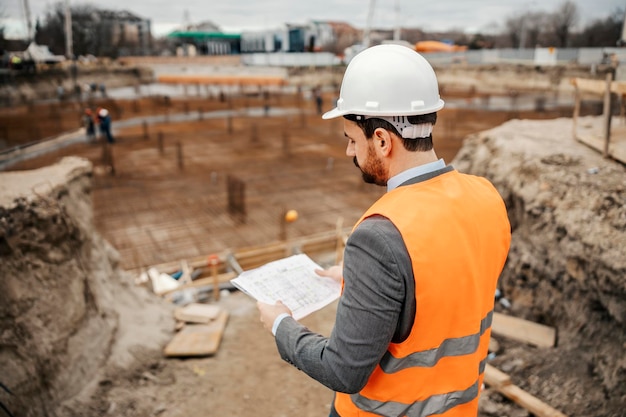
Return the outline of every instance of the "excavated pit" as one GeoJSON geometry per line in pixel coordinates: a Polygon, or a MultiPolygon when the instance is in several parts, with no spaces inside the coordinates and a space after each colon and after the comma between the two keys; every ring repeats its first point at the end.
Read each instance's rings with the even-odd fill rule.
{"type": "MultiPolygon", "coordinates": [[[[119,203],[108,213],[102,199],[150,198],[166,177],[171,188],[187,182],[191,197],[185,202],[224,211],[223,203],[210,200],[188,180],[198,173],[198,187],[211,179],[200,163],[212,153],[207,141],[226,145],[211,134],[225,130],[220,124],[202,121],[188,129],[204,134],[193,149],[191,134],[173,125],[168,127],[184,140],[197,165],[186,165],[184,175],[171,168],[158,178],[167,161],[157,156],[156,144],[142,141],[140,126],[121,133],[118,158],[128,158],[126,166],[119,162],[118,178],[93,175],[101,154],[95,147],[70,148],[17,167],[25,171],[0,172],[0,259],[3,266],[0,281],[0,381],[13,395],[0,390],[0,402],[17,416],[150,415],[290,415],[315,416],[327,411],[331,393],[279,360],[271,339],[260,327],[252,301],[238,293],[223,301],[232,314],[219,353],[214,357],[184,361],[163,359],[161,349],[173,334],[172,306],[131,283],[134,277],[122,269],[124,260],[133,268],[132,247],[114,248],[103,236],[137,236],[139,227],[132,234],[121,228],[95,226],[93,200],[100,201],[95,213],[111,220],[136,214],[119,203]],[[148,155],[154,171],[143,173],[133,168],[148,155]],[[126,186],[124,180],[146,193],[115,194],[126,186]],[[65,158],[54,164],[63,155],[79,154],[84,158],[65,158]]],[[[504,339],[491,364],[510,374],[514,383],[567,415],[622,416],[626,395],[626,176],[624,166],[571,139],[572,120],[563,118],[548,121],[514,120],[466,138],[460,151],[456,152],[467,128],[454,125],[463,115],[457,110],[442,116],[438,125],[440,149],[459,171],[486,176],[496,185],[506,201],[513,230],[512,248],[500,284],[512,307],[496,306],[502,312],[557,328],[557,347],[539,348],[504,339]]],[[[335,134],[309,120],[296,142],[303,155],[296,165],[301,169],[317,151],[312,146],[320,140],[338,156],[333,169],[344,177],[355,174],[345,185],[306,206],[315,221],[308,225],[303,215],[298,230],[313,231],[324,220],[332,227],[336,218],[313,216],[319,201],[327,205],[326,213],[341,210],[355,216],[378,195],[362,188],[346,202],[341,198],[357,187],[357,173],[339,164],[343,144],[334,150],[335,134]]],[[[480,417],[527,417],[530,413],[488,388],[482,395],[480,417]]],[[[233,159],[249,146],[248,119],[235,124],[233,159]]],[[[329,332],[334,318],[332,305],[306,322],[312,329],[329,332]]],[[[243,240],[242,226],[229,226],[220,232],[243,240]]],[[[283,161],[270,155],[264,161],[272,172],[283,161]]],[[[255,145],[258,151],[280,152],[263,143],[255,145]]],[[[272,194],[274,203],[289,198],[290,193],[272,194]]],[[[474,112],[468,119],[477,123],[486,117],[474,112]]],[[[599,123],[599,118],[590,117],[580,123],[599,123]]],[[[66,118],[76,118],[76,108],[66,118]]],[[[318,155],[321,167],[327,160],[318,155]]]]}

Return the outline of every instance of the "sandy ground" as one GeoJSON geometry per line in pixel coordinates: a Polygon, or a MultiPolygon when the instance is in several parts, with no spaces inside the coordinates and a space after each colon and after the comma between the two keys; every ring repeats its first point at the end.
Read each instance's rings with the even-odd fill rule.
{"type": "MultiPolygon", "coordinates": [[[[271,335],[261,326],[254,301],[242,293],[236,292],[220,300],[219,305],[229,312],[230,316],[217,354],[211,357],[182,359],[165,358],[157,352],[147,353],[142,357],[135,369],[127,369],[124,373],[112,375],[110,380],[100,381],[95,403],[86,410],[81,410],[74,415],[106,415],[129,416],[182,416],[197,415],[218,416],[225,415],[242,416],[246,415],[269,416],[322,416],[327,414],[332,398],[332,392],[309,378],[279,358],[271,335]]],[[[329,334],[334,320],[334,304],[302,320],[306,325],[324,334],[329,334]]]]}

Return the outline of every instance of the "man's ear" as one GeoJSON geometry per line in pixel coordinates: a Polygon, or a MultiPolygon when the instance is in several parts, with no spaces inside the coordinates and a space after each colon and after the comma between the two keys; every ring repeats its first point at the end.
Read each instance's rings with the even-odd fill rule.
{"type": "Polygon", "coordinates": [[[393,145],[392,140],[391,134],[385,129],[381,128],[377,128],[374,133],[373,137],[375,146],[379,152],[380,151],[386,157],[391,151],[393,145]]]}

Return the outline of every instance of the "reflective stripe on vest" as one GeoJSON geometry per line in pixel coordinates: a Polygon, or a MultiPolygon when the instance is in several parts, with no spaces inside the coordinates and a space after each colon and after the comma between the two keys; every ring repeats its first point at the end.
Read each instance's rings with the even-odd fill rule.
{"type": "Polygon", "coordinates": [[[463,337],[444,340],[438,348],[414,353],[402,358],[395,358],[388,350],[380,362],[381,369],[386,373],[392,373],[412,367],[433,367],[442,357],[449,356],[457,356],[470,354],[476,352],[479,346],[480,338],[487,329],[491,327],[493,310],[481,321],[479,333],[463,337]]]}
{"type": "Polygon", "coordinates": [[[476,398],[479,392],[479,380],[467,389],[462,391],[458,391],[445,394],[434,395],[425,400],[415,402],[411,404],[405,404],[397,402],[382,402],[368,399],[358,394],[350,395],[354,404],[361,409],[384,416],[393,416],[424,417],[445,412],[459,405],[464,404],[476,398]]]}

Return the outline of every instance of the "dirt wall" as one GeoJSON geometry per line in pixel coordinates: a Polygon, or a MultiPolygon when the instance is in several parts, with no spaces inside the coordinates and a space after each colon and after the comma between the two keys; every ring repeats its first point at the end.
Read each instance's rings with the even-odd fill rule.
{"type": "MultiPolygon", "coordinates": [[[[489,177],[505,198],[513,231],[511,250],[500,284],[505,296],[512,302],[510,314],[555,327],[558,332],[558,345],[553,349],[527,349],[504,352],[495,363],[524,376],[523,385],[569,415],[622,416],[626,392],[626,300],[626,171],[624,166],[577,142],[571,136],[571,119],[556,119],[549,121],[515,120],[468,138],[453,163],[459,170],[489,177]]],[[[591,123],[594,118],[585,118],[581,123],[591,123]]]]}
{"type": "Polygon", "coordinates": [[[173,324],[166,307],[147,297],[147,293],[136,288],[119,268],[117,252],[95,232],[92,222],[91,191],[91,163],[81,158],[66,158],[57,164],[38,170],[0,174],[0,313],[0,382],[11,390],[13,394],[0,393],[0,401],[17,416],[56,415],[55,409],[62,410],[65,402],[87,395],[94,388],[90,383],[115,368],[130,366],[141,361],[142,345],[153,346],[170,334],[173,324]]]}

